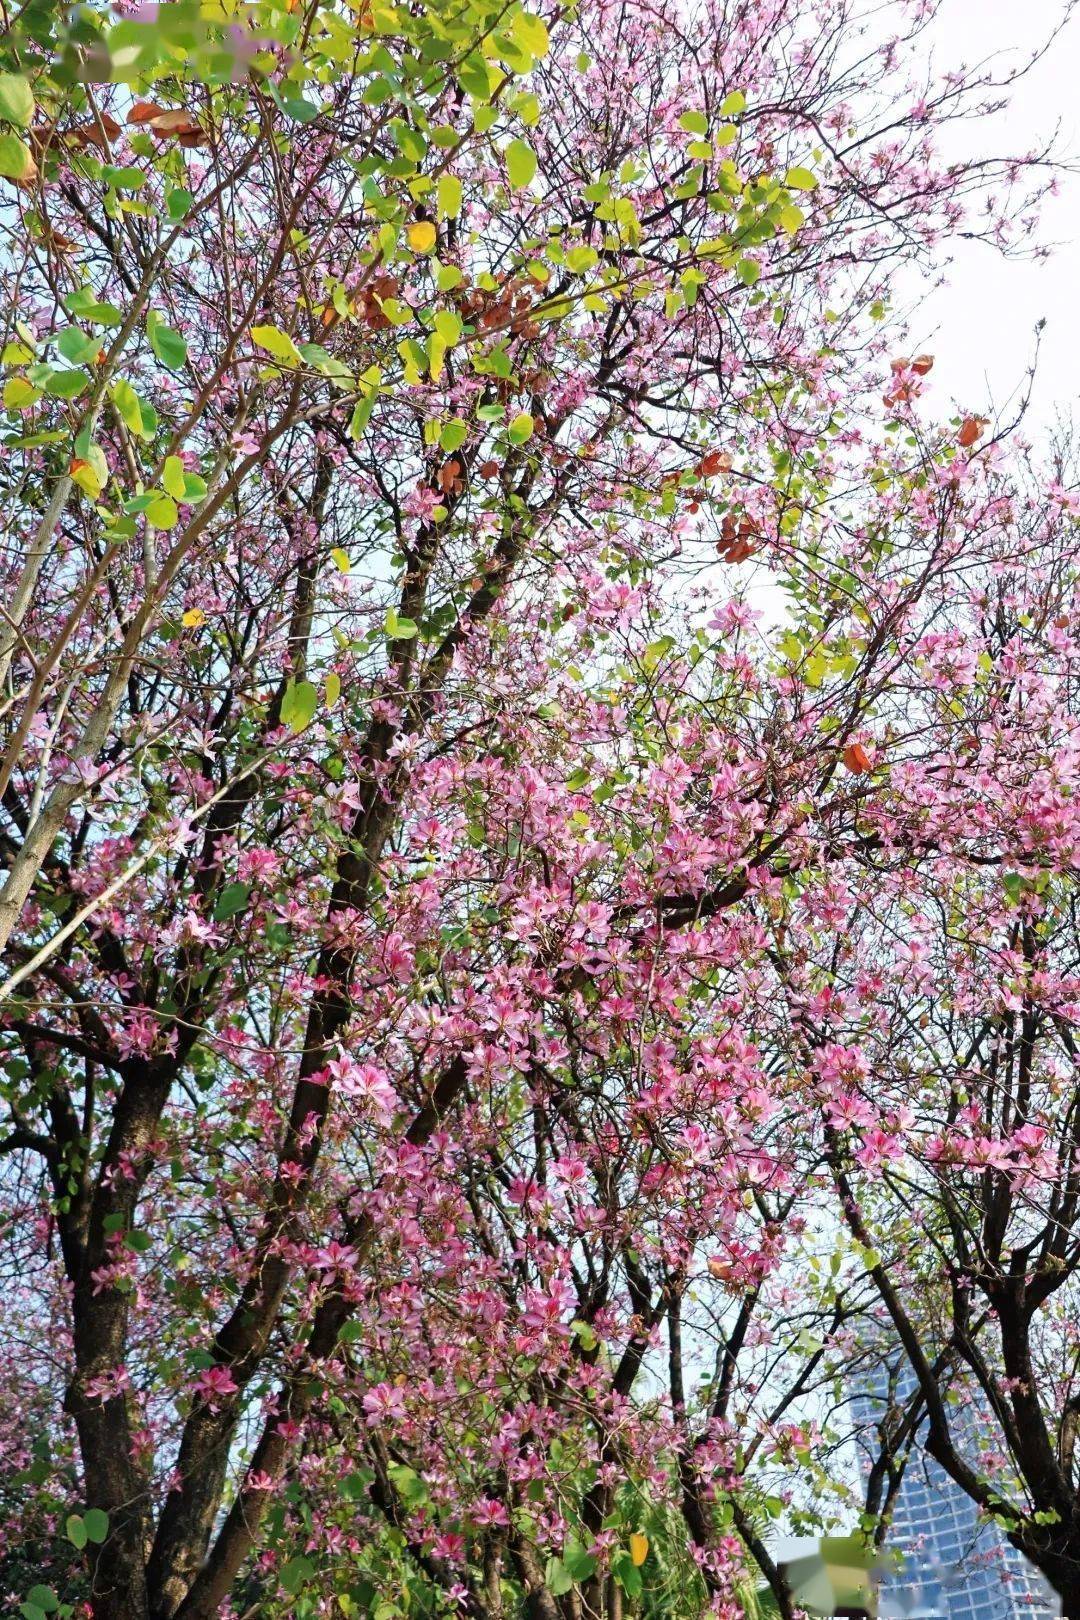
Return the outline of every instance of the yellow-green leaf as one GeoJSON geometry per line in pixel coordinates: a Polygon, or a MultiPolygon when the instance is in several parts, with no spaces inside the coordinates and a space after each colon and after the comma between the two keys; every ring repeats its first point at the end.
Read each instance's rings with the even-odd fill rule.
{"type": "Polygon", "coordinates": [[[28,128],[32,122],[34,111],[34,99],[29,81],[21,75],[4,73],[0,75],[0,120],[20,128],[28,128]]]}
{"type": "Polygon", "coordinates": [[[125,424],[132,433],[141,438],[144,431],[142,410],[139,398],[131,384],[123,379],[119,379],[112,385],[111,392],[113,403],[125,424]]]}
{"type": "Polygon", "coordinates": [[[165,492],[157,492],[145,509],[145,517],[152,526],[159,529],[168,529],[174,527],[178,520],[178,510],[175,500],[165,492]]]}
{"type": "Polygon", "coordinates": [[[298,365],[302,363],[302,359],[292,339],[284,332],[272,325],[260,325],[251,327],[251,338],[256,345],[269,353],[276,359],[298,365]]]}
{"type": "Polygon", "coordinates": [[[440,218],[456,217],[460,213],[463,195],[461,182],[456,176],[448,175],[441,175],[437,183],[437,202],[440,218]]]}
{"type": "Polygon", "coordinates": [[[304,730],[314,716],[318,699],[317,689],[310,682],[302,681],[298,683],[290,681],[282,699],[280,714],[282,723],[286,725],[296,734],[304,730]]]}
{"type": "Polygon", "coordinates": [[[534,177],[537,169],[537,157],[531,146],[518,138],[509,143],[505,151],[505,156],[510,184],[515,189],[523,189],[529,185],[534,177]]]}
{"type": "Polygon", "coordinates": [[[30,179],[36,171],[35,164],[29,148],[23,140],[15,134],[0,134],[0,175],[16,181],[24,181],[30,179]]]}
{"type": "Polygon", "coordinates": [[[41,398],[42,391],[29,382],[27,378],[20,376],[12,376],[5,383],[3,391],[3,404],[5,409],[12,410],[22,409],[34,403],[41,398]]]}
{"type": "Polygon", "coordinates": [[[162,484],[165,490],[178,501],[185,499],[186,489],[186,481],[183,463],[179,456],[171,455],[166,458],[162,474],[162,484]]]}

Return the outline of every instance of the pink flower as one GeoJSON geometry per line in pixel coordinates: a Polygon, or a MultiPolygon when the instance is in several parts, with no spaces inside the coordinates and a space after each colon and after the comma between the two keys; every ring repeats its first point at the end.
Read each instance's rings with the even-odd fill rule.
{"type": "Polygon", "coordinates": [[[405,1393],[403,1389],[382,1381],[366,1392],[362,1400],[368,1426],[375,1427],[383,1423],[401,1420],[406,1416],[405,1393]]]}
{"type": "Polygon", "coordinates": [[[476,1527],[481,1527],[497,1525],[504,1526],[508,1524],[509,1520],[505,1506],[502,1502],[489,1498],[479,1498],[472,1506],[470,1515],[476,1527]]]}
{"type": "Polygon", "coordinates": [[[239,1390],[230,1368],[219,1364],[201,1371],[191,1385],[192,1393],[198,1398],[202,1399],[212,1412],[218,1411],[227,1398],[239,1390]]]}

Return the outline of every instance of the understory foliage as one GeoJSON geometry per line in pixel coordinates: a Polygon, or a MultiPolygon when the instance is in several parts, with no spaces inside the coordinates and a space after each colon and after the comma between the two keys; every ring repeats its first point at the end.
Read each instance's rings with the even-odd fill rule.
{"type": "Polygon", "coordinates": [[[916,1434],[1068,1597],[1077,1593],[1076,1162],[1076,503],[1065,471],[1013,464],[981,418],[934,424],[919,403],[932,357],[897,357],[888,317],[894,275],[965,233],[1022,245],[1042,179],[1033,156],[938,158],[938,130],[997,102],[1001,85],[920,67],[931,8],[767,0],[703,4],[333,0],[59,9],[35,0],[5,16],[0,121],[4,549],[0,558],[2,1271],[0,1582],[29,1619],[84,1609],[97,1620],[208,1620],[212,1615],[729,1616],[796,1603],[768,1548],[771,1522],[885,1532],[889,1493],[844,1483],[836,1463],[849,1372],[887,1336],[915,1366],[918,1391],[882,1441],[893,1469],[916,1434]],[[993,1442],[965,1451],[948,1414],[959,1400],[982,1413],[993,1442]],[[772,631],[753,606],[763,577],[786,604],[772,631]]]}

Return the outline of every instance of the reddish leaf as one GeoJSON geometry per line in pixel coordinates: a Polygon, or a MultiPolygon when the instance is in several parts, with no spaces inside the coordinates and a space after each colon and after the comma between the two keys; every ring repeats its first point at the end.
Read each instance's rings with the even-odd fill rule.
{"type": "Polygon", "coordinates": [[[865,748],[860,743],[851,743],[844,748],[842,757],[845,767],[854,774],[863,774],[871,769],[871,760],[865,748]]]}
{"type": "Polygon", "coordinates": [[[154,119],[165,115],[167,110],[152,102],[144,101],[137,101],[133,106],[127,120],[129,125],[136,125],[150,122],[154,119]]]}
{"type": "Polygon", "coordinates": [[[91,120],[78,125],[65,132],[64,139],[70,144],[82,147],[93,145],[104,151],[121,133],[121,125],[107,113],[102,113],[99,120],[91,120]]]}

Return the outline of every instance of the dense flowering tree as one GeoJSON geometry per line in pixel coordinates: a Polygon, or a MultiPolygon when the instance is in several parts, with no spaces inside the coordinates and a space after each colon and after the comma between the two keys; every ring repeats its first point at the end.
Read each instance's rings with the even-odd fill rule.
{"type": "Polygon", "coordinates": [[[978,196],[986,235],[1004,240],[1028,207],[1023,163],[939,164],[934,128],[993,90],[953,78],[912,90],[903,75],[927,8],[898,8],[894,40],[845,7],[587,5],[542,15],[519,6],[267,4],[224,15],[190,7],[20,12],[1,84],[6,418],[0,930],[10,965],[3,987],[5,1334],[20,1349],[0,1398],[15,1495],[3,1505],[40,1566],[29,1617],[84,1596],[100,1620],[181,1620],[288,1604],[305,1612],[618,1615],[624,1603],[728,1612],[753,1556],[786,1614],[792,1603],[760,1532],[816,1456],[809,1402],[862,1295],[833,1279],[808,1288],[828,1188],[846,1174],[829,1054],[813,952],[882,894],[901,909],[945,835],[959,886],[976,836],[938,781],[972,653],[947,604],[1015,562],[1011,529],[972,421],[931,445],[906,424],[929,360],[892,369],[885,431],[875,382],[893,265],[944,240],[978,196]],[[729,576],[756,555],[788,577],[792,628],[770,646],[729,576]],[[671,1595],[646,1586],[649,1546],[670,1548],[671,1595]],[[924,668],[939,671],[945,695],[923,700],[924,668]]]}
{"type": "Polygon", "coordinates": [[[934,617],[911,628],[907,680],[890,679],[893,719],[876,730],[865,816],[867,874],[858,886],[840,879],[836,918],[790,936],[778,961],[790,1007],[789,1053],[801,1051],[824,1104],[820,1147],[848,1234],[868,1268],[892,1340],[909,1360],[915,1387],[892,1415],[898,1438],[920,1433],[930,1454],[1052,1582],[1069,1614],[1080,1599],[1080,1547],[1076,1467],[1078,1214],[1076,1010],[1077,711],[1076,495],[1062,470],[1033,489],[999,476],[988,481],[986,514],[999,529],[991,570],[972,569],[967,533],[955,535],[957,582],[934,617]]]}

